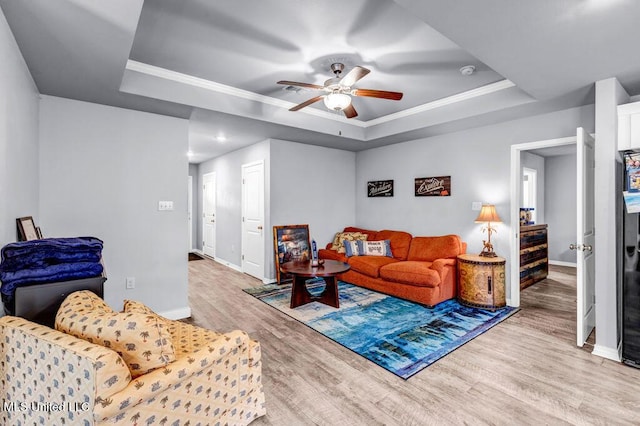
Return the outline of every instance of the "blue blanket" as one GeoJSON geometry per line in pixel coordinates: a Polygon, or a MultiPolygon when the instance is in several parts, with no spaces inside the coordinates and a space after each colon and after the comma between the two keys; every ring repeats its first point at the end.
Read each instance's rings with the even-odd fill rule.
{"type": "Polygon", "coordinates": [[[5,295],[12,296],[17,286],[49,283],[100,276],[104,270],[101,262],[103,242],[95,237],[76,237],[74,238],[52,238],[30,241],[25,241],[7,244],[1,251],[0,274],[1,287],[0,292],[5,295]]]}
{"type": "Polygon", "coordinates": [[[78,262],[76,263],[62,263],[55,265],[51,265],[45,268],[27,269],[11,272],[0,271],[0,279],[2,283],[0,290],[3,294],[10,296],[14,293],[16,287],[24,285],[32,285],[86,278],[99,276],[103,271],[103,267],[101,263],[87,262],[78,262]]]}
{"type": "Polygon", "coordinates": [[[102,254],[103,242],[99,239],[92,237],[78,237],[74,238],[50,238],[38,240],[11,243],[2,248],[1,255],[0,271],[16,271],[27,268],[43,268],[47,266],[62,263],[87,262],[99,262],[102,254]]]}

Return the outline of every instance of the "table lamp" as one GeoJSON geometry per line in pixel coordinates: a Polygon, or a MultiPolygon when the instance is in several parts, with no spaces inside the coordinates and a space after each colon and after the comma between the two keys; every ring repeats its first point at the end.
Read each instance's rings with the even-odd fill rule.
{"type": "Polygon", "coordinates": [[[475,220],[476,223],[486,223],[486,227],[483,227],[483,231],[486,229],[488,235],[488,239],[483,241],[483,251],[478,255],[488,257],[496,257],[491,240],[491,233],[497,231],[491,226],[491,222],[496,223],[502,222],[495,209],[495,206],[490,204],[483,204],[480,212],[478,216],[475,220]]]}

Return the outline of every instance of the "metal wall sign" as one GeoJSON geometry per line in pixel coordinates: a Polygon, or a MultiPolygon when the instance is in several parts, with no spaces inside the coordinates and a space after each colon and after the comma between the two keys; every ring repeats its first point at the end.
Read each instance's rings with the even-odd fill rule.
{"type": "Polygon", "coordinates": [[[367,189],[368,197],[393,197],[394,180],[382,180],[380,181],[369,181],[367,184],[367,189]]]}
{"type": "Polygon", "coordinates": [[[415,178],[415,196],[451,196],[451,176],[440,176],[439,177],[435,177],[415,178]]]}

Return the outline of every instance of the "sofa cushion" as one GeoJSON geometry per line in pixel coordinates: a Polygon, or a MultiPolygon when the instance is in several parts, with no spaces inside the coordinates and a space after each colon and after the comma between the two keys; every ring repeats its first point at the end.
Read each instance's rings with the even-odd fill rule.
{"type": "Polygon", "coordinates": [[[390,281],[417,286],[426,287],[436,287],[441,283],[440,276],[437,271],[431,269],[431,262],[415,261],[404,261],[386,265],[380,268],[380,278],[390,281]]]}
{"type": "Polygon", "coordinates": [[[101,305],[97,301],[89,299],[100,298],[93,293],[87,290],[72,293],[63,301],[56,316],[55,323],[56,329],[84,340],[110,348],[119,354],[125,362],[134,378],[166,365],[175,360],[175,354],[170,334],[164,321],[155,315],[151,315],[144,313],[118,313],[111,310],[92,309],[92,304],[101,305]]]}
{"type": "Polygon", "coordinates": [[[340,232],[335,235],[332,245],[330,249],[338,252],[339,253],[345,253],[344,242],[345,241],[366,240],[368,236],[366,234],[358,232],[340,232]]]}
{"type": "Polygon", "coordinates": [[[348,262],[352,270],[377,279],[380,276],[379,271],[382,266],[392,263],[400,262],[396,259],[384,256],[357,256],[349,258],[348,262]]]}
{"type": "Polygon", "coordinates": [[[453,258],[462,253],[461,243],[458,235],[447,235],[443,236],[437,236],[415,237],[412,240],[408,256],[408,260],[423,261],[427,261],[432,262],[438,259],[453,258]]]}
{"type": "Polygon", "coordinates": [[[389,230],[383,230],[378,232],[373,236],[368,239],[371,240],[390,240],[391,249],[393,254],[393,257],[399,260],[406,260],[412,239],[412,235],[406,232],[389,230]]]}

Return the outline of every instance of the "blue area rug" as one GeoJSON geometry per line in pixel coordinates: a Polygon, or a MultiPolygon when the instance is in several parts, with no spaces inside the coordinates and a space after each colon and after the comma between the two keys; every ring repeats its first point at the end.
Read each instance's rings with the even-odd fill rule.
{"type": "MultiPolygon", "coordinates": [[[[497,324],[516,312],[517,308],[507,307],[493,311],[463,306],[455,300],[449,300],[431,308],[346,283],[339,282],[340,309],[338,309],[316,302],[290,309],[291,284],[285,285],[272,284],[243,290],[246,292],[402,378],[407,379],[436,361],[497,324]]],[[[306,284],[311,293],[319,293],[324,287],[324,281],[306,284]]]]}

